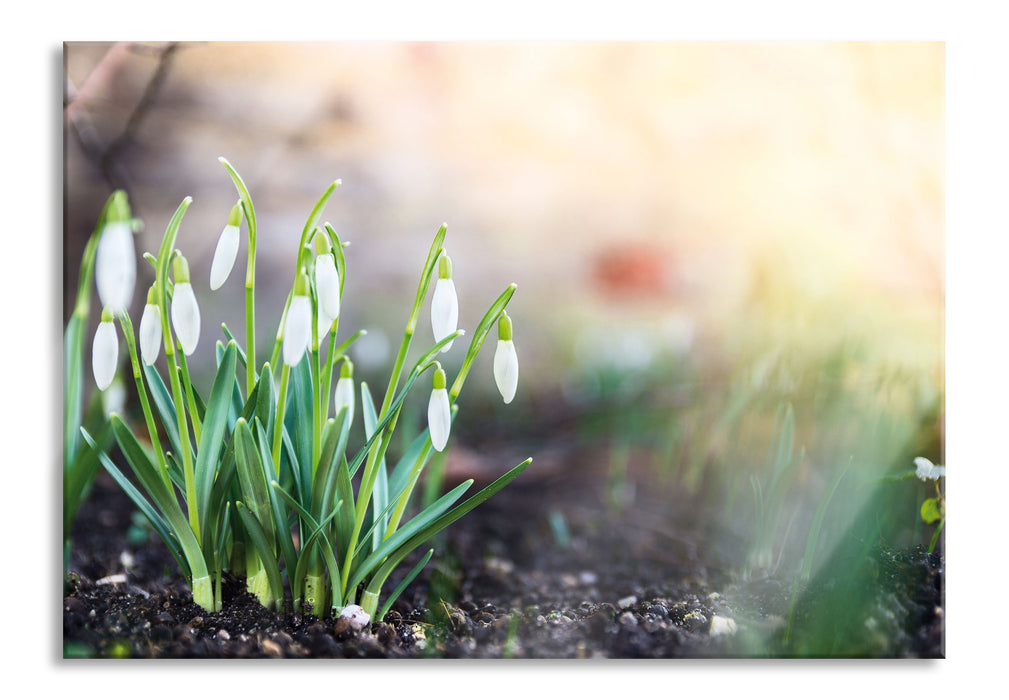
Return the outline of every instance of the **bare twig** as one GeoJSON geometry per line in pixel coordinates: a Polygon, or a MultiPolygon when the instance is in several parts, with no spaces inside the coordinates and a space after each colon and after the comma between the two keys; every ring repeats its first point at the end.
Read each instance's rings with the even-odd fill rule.
{"type": "Polygon", "coordinates": [[[107,84],[116,68],[125,58],[125,53],[130,47],[126,44],[116,44],[106,54],[77,91],[68,79],[64,109],[65,119],[79,146],[111,188],[126,190],[136,213],[136,199],[132,194],[128,176],[120,161],[121,152],[134,140],[143,120],[150,112],[157,96],[167,77],[176,51],[181,47],[174,41],[159,49],[157,66],[138,101],[120,132],[107,146],[103,147],[88,115],[88,107],[95,97],[107,84]]]}

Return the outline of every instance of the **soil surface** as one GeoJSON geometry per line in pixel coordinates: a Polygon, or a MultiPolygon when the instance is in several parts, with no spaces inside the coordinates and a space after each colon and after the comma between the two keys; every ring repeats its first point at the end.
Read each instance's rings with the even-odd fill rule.
{"type": "Polygon", "coordinates": [[[653,658],[773,656],[944,657],[944,559],[919,548],[896,551],[875,547],[844,569],[857,572],[861,597],[851,595],[833,578],[816,579],[793,591],[792,580],[772,577],[743,579],[731,564],[732,537],[704,529],[713,519],[695,505],[637,487],[632,504],[618,511],[608,502],[601,474],[563,480],[555,471],[529,469],[513,483],[442,533],[434,558],[383,619],[355,632],[342,620],[265,609],[245,591],[243,580],[225,579],[222,612],[208,613],[195,605],[172,557],[111,479],[101,471],[76,520],[63,600],[63,657],[304,658],[653,658]],[[850,608],[836,609],[838,592],[850,608]]]}

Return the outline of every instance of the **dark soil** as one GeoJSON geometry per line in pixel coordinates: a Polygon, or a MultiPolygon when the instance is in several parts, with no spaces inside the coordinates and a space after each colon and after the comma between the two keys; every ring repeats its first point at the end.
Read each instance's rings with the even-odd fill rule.
{"type": "Polygon", "coordinates": [[[299,658],[303,657],[470,658],[648,658],[790,656],[944,657],[944,561],[917,548],[894,551],[875,546],[853,563],[840,561],[857,588],[849,589],[835,577],[819,577],[793,593],[792,581],[771,577],[743,580],[729,563],[733,540],[704,527],[713,520],[695,506],[637,488],[632,505],[619,512],[606,502],[603,480],[590,474],[575,480],[529,469],[522,477],[444,532],[424,573],[409,587],[383,621],[355,633],[338,620],[264,609],[236,579],[225,579],[223,611],[210,614],[195,605],[173,559],[150,528],[138,527],[133,505],[102,471],[75,524],[63,604],[63,657],[299,658]]]}

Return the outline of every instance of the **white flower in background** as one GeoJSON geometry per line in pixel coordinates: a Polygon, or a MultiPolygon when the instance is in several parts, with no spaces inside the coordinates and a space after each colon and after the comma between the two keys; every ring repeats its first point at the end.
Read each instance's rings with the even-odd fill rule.
{"type": "Polygon", "coordinates": [[[113,414],[121,415],[126,402],[126,388],[123,382],[117,374],[114,378],[110,386],[100,394],[104,413],[107,418],[113,414]]]}
{"type": "Polygon", "coordinates": [[[162,334],[162,329],[160,308],[156,302],[155,286],[152,286],[149,290],[146,304],[141,319],[139,329],[139,340],[142,358],[145,365],[153,365],[157,359],[160,349],[162,334]]]}
{"type": "Polygon", "coordinates": [[[350,418],[348,425],[352,424],[355,407],[355,398],[353,374],[353,363],[347,358],[341,368],[340,376],[336,384],[334,399],[335,411],[337,415],[341,409],[346,408],[350,418]]]}
{"type": "MultiPolygon", "coordinates": [[[[452,264],[448,255],[444,253],[439,261],[439,277],[436,283],[431,304],[431,321],[435,343],[439,342],[456,331],[458,322],[458,300],[452,276],[452,264]]],[[[441,352],[446,352],[453,346],[454,340],[443,346],[441,352]]]]}
{"type": "Polygon", "coordinates": [[[224,284],[231,272],[237,257],[240,235],[240,223],[241,209],[237,203],[231,210],[227,223],[223,229],[216,248],[210,272],[210,290],[217,290],[224,284]]]}
{"type": "Polygon", "coordinates": [[[185,355],[192,355],[198,343],[200,333],[201,321],[198,303],[190,282],[188,262],[180,254],[174,261],[175,284],[171,306],[171,320],[180,344],[185,355]]]}
{"type": "Polygon", "coordinates": [[[107,308],[102,311],[102,316],[94,337],[92,351],[92,361],[94,377],[99,390],[104,391],[110,386],[115,375],[118,359],[118,339],[116,333],[111,310],[107,308]]]}
{"type": "Polygon", "coordinates": [[[330,324],[340,315],[340,280],[330,242],[326,235],[320,233],[315,236],[315,246],[318,254],[316,258],[314,274],[319,307],[320,318],[324,313],[330,324]]]}
{"type": "Polygon", "coordinates": [[[306,275],[300,274],[295,284],[294,293],[287,314],[284,325],[282,350],[284,363],[290,367],[296,366],[300,361],[311,343],[312,335],[312,315],[311,300],[308,294],[308,279],[306,275]]]}
{"type": "Polygon", "coordinates": [[[447,443],[451,427],[451,410],[446,385],[446,374],[439,364],[433,376],[433,387],[428,406],[428,419],[430,436],[433,447],[439,452],[443,451],[447,443]]]}
{"type": "Polygon", "coordinates": [[[113,314],[125,311],[131,300],[136,278],[136,258],[131,225],[129,221],[121,220],[107,223],[98,241],[95,263],[95,275],[98,294],[103,307],[110,309],[113,314]]]}
{"type": "Polygon", "coordinates": [[[933,480],[937,480],[941,477],[946,477],[946,470],[944,466],[934,464],[926,458],[922,457],[917,457],[914,461],[916,468],[916,474],[922,481],[933,480]]]}
{"type": "Polygon", "coordinates": [[[516,393],[519,372],[518,359],[512,338],[512,325],[511,320],[503,310],[498,322],[499,338],[494,358],[493,371],[496,384],[505,404],[511,403],[516,393]]]}

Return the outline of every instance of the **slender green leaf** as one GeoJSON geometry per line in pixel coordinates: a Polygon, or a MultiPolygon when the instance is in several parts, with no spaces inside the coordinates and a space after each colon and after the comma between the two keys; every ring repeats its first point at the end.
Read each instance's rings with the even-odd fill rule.
{"type": "Polygon", "coordinates": [[[65,472],[73,464],[79,449],[80,428],[82,423],[82,401],[83,391],[82,366],[84,319],[74,313],[67,325],[64,337],[64,404],[63,463],[65,472]]]}
{"type": "MultiPolygon", "coordinates": [[[[271,488],[269,491],[270,503],[275,528],[286,567],[294,566],[297,559],[290,523],[285,512],[281,501],[271,488]]],[[[272,460],[272,455],[269,445],[269,437],[271,433],[266,430],[257,416],[254,420],[254,431],[259,447],[260,460],[265,481],[270,484],[276,477],[276,472],[272,460]]],[[[262,376],[268,376],[266,372],[262,376]]]]}
{"type": "MultiPolygon", "coordinates": [[[[372,550],[378,549],[388,524],[388,517],[381,514],[388,504],[388,478],[384,454],[378,460],[371,492],[371,506],[373,515],[372,534],[372,550]]],[[[373,401],[366,382],[361,381],[362,407],[366,434],[369,438],[375,432],[378,422],[373,401]]]]}
{"type": "MultiPolygon", "coordinates": [[[[375,575],[374,579],[380,582],[384,581],[391,572],[408,553],[486,500],[510,483],[531,463],[533,459],[529,458],[506,473],[472,497],[422,529],[403,543],[383,562],[381,567],[375,575]]],[[[386,542],[386,545],[407,529],[407,525],[386,542]]]]}
{"type": "Polygon", "coordinates": [[[236,346],[230,342],[212,387],[195,464],[195,476],[198,512],[201,523],[209,517],[208,510],[214,479],[217,473],[219,458],[223,449],[227,427],[226,423],[235,379],[236,346]]]}
{"type": "Polygon", "coordinates": [[[167,521],[120,471],[103,450],[100,450],[86,430],[82,428],[84,439],[94,452],[101,464],[146,518],[168,547],[179,564],[181,569],[188,573],[188,567],[176,539],[170,536],[171,528],[167,521]]]}
{"type": "Polygon", "coordinates": [[[348,585],[348,590],[354,590],[359,583],[377,566],[404,544],[420,532],[424,532],[431,523],[438,521],[439,517],[458,500],[473,482],[467,480],[445,495],[414,518],[372,552],[352,573],[348,585]]]}
{"type": "Polygon", "coordinates": [[[313,208],[303,230],[302,239],[306,240],[310,232],[317,224],[320,218],[326,203],[337,187],[341,184],[341,180],[336,180],[329,185],[317,202],[313,208]]]}
{"type": "Polygon", "coordinates": [[[258,449],[250,428],[244,419],[240,419],[235,425],[235,458],[239,480],[246,506],[260,523],[267,541],[274,552],[276,544],[276,535],[268,485],[258,449]]]}
{"type": "Polygon", "coordinates": [[[383,620],[393,604],[404,591],[409,584],[414,580],[431,558],[434,552],[432,547],[418,563],[403,579],[390,595],[376,617],[377,620],[383,620]]]}
{"type": "Polygon", "coordinates": [[[176,454],[181,454],[181,442],[175,405],[170,393],[154,366],[148,366],[143,363],[142,370],[146,378],[153,402],[165,431],[172,451],[176,454]]]}
{"type": "Polygon", "coordinates": [[[267,576],[273,596],[277,601],[283,600],[283,584],[278,562],[272,547],[260,523],[248,507],[239,500],[236,504],[236,510],[240,516],[248,534],[255,547],[267,576]]]}

